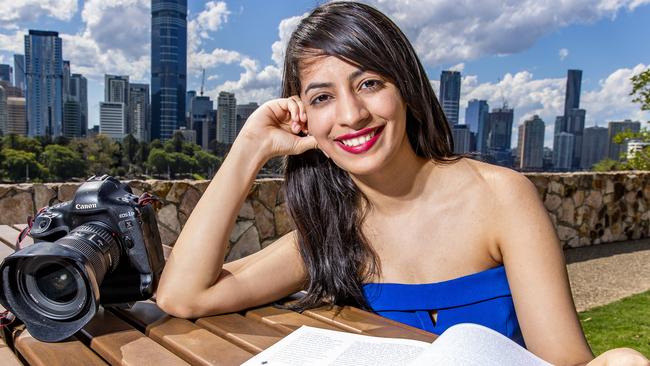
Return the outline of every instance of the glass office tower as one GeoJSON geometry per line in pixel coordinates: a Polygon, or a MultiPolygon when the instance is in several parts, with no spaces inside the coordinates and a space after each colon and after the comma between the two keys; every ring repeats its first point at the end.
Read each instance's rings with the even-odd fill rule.
{"type": "Polygon", "coordinates": [[[185,115],[187,60],[187,0],[152,0],[151,41],[151,66],[152,70],[151,79],[151,139],[168,140],[179,126],[184,125],[185,115]]]}

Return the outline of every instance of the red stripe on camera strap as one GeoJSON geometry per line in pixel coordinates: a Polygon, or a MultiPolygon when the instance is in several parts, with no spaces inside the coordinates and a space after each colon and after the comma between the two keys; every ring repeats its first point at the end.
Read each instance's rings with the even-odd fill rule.
{"type": "Polygon", "coordinates": [[[28,216],[27,220],[27,224],[28,226],[21,231],[17,238],[15,246],[15,251],[17,251],[21,249],[21,247],[22,243],[25,238],[30,232],[34,222],[35,217],[37,216],[47,209],[47,205],[43,207],[38,211],[34,217],[30,216],[28,216]]]}

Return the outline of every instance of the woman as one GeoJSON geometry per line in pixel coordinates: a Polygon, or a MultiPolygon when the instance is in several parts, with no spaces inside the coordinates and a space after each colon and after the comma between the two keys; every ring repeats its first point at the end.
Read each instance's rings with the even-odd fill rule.
{"type": "MultiPolygon", "coordinates": [[[[563,255],[556,234],[534,186],[522,174],[454,155],[450,130],[421,64],[406,37],[387,17],[367,5],[336,1],[319,7],[301,22],[288,44],[284,66],[283,98],[267,102],[250,116],[229,154],[183,228],[161,278],[156,300],[161,308],[172,315],[189,318],[236,311],[274,301],[304,288],[308,293],[296,306],[302,309],[328,302],[358,306],[438,333],[456,322],[476,322],[497,329],[549,362],[560,365],[584,364],[593,358],[580,327],[570,293],[563,255]],[[289,210],[297,228],[258,253],[224,265],[224,255],[233,223],[259,169],[270,157],[287,155],[285,187],[289,210]]],[[[648,365],[647,360],[634,350],[622,349],[606,352],[588,365],[607,365],[608,361],[628,359],[628,365],[648,365]]]]}

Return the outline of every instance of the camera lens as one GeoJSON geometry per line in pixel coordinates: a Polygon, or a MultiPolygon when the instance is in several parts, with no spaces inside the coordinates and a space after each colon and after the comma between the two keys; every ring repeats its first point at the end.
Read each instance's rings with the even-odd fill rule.
{"type": "Polygon", "coordinates": [[[49,259],[41,260],[37,258],[33,258],[24,262],[19,271],[19,292],[31,305],[35,311],[44,316],[54,319],[69,319],[80,313],[86,303],[89,291],[81,273],[73,264],[61,259],[49,259]]]}
{"type": "Polygon", "coordinates": [[[59,302],[64,303],[69,302],[74,298],[78,291],[73,273],[60,264],[55,264],[51,263],[43,266],[37,270],[34,276],[36,279],[36,284],[39,291],[49,299],[55,302],[59,302]]]}

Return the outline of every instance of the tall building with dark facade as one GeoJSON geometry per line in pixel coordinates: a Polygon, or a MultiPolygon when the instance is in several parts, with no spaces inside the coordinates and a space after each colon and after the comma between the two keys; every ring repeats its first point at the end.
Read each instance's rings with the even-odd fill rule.
{"type": "Polygon", "coordinates": [[[563,170],[580,169],[581,163],[582,145],[586,111],[580,108],[580,101],[582,70],[569,70],[567,73],[567,78],[565,96],[564,115],[556,117],[556,123],[554,129],[554,144],[553,149],[554,153],[553,160],[556,170],[563,170]],[[573,144],[570,164],[566,165],[566,159],[567,155],[566,151],[568,142],[573,144]],[[559,136],[563,133],[573,134],[572,140],[563,135],[561,150],[559,136]],[[559,157],[560,149],[563,155],[559,157]]]}
{"type": "Polygon", "coordinates": [[[25,79],[25,56],[21,54],[14,54],[14,86],[20,88],[24,93],[26,88],[25,79]]]}
{"type": "Polygon", "coordinates": [[[470,147],[474,150],[484,154],[487,150],[487,126],[489,111],[489,106],[487,102],[488,101],[472,99],[468,103],[465,114],[465,123],[468,127],[471,133],[475,135],[476,146],[470,147]]]}
{"type": "Polygon", "coordinates": [[[70,77],[70,83],[69,88],[70,98],[78,102],[79,103],[80,121],[80,129],[79,136],[86,136],[88,127],[88,96],[87,79],[83,75],[74,73],[70,77]]]}
{"type": "Polygon", "coordinates": [[[204,150],[208,150],[209,143],[217,136],[211,136],[211,130],[217,131],[215,129],[211,129],[212,120],[211,115],[213,108],[213,102],[209,96],[194,96],[191,100],[191,125],[193,130],[196,131],[196,143],[201,146],[204,150]]]}
{"type": "Polygon", "coordinates": [[[461,86],[461,75],[459,71],[450,71],[446,70],[441,72],[440,85],[440,92],[439,97],[441,105],[451,127],[452,126],[458,124],[459,112],[459,105],[461,86]]]}
{"type": "Polygon", "coordinates": [[[6,64],[0,64],[0,80],[3,80],[13,84],[13,69],[10,65],[6,64]]]}
{"type": "Polygon", "coordinates": [[[174,130],[185,123],[186,109],[187,39],[187,0],[152,0],[151,7],[152,16],[151,25],[151,114],[152,118],[151,139],[168,140],[172,135],[174,130]]]}
{"type": "Polygon", "coordinates": [[[29,34],[25,36],[25,68],[28,136],[32,137],[45,135],[56,136],[61,136],[63,132],[63,74],[62,41],[57,32],[29,30],[29,34]]]}
{"type": "Polygon", "coordinates": [[[236,134],[239,134],[245,123],[252,113],[260,106],[255,102],[251,102],[247,104],[241,104],[236,106],[236,121],[237,129],[236,134]]]}
{"type": "Polygon", "coordinates": [[[564,115],[568,116],[571,109],[580,109],[581,78],[582,80],[582,70],[569,69],[567,73],[567,80],[565,94],[565,98],[564,115]]]}
{"type": "Polygon", "coordinates": [[[608,128],[595,126],[584,129],[583,136],[580,168],[588,170],[596,163],[607,157],[608,139],[607,141],[608,132],[608,128]]]}

